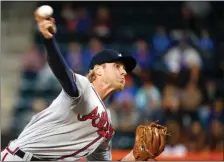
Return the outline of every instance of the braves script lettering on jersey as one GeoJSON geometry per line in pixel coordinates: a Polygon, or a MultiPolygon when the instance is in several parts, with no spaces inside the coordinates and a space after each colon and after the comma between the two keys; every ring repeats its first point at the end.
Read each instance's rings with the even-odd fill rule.
{"type": "MultiPolygon", "coordinates": [[[[9,145],[9,148],[12,152],[19,148],[25,152],[29,152],[41,158],[49,158],[57,160],[77,160],[81,157],[90,155],[97,156],[106,156],[102,158],[106,160],[111,160],[110,144],[110,140],[114,134],[114,130],[111,123],[110,111],[105,106],[92,85],[87,78],[78,74],[74,74],[75,82],[79,91],[79,97],[69,97],[63,89],[59,95],[52,103],[49,107],[36,115],[35,115],[16,140],[12,141],[9,145]],[[96,151],[102,149],[106,151],[103,154],[96,151]],[[95,150],[96,154],[92,154],[95,150]]],[[[11,156],[6,156],[4,160],[6,160],[11,156]]]]}

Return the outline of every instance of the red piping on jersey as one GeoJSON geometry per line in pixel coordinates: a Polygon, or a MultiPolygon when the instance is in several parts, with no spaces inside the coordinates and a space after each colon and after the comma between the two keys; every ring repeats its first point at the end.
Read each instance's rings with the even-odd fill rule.
{"type": "Polygon", "coordinates": [[[19,149],[19,147],[17,147],[14,151],[10,150],[7,146],[6,150],[11,154],[14,155],[19,149]]]}
{"type": "Polygon", "coordinates": [[[93,90],[100,101],[106,111],[106,108],[104,104],[100,98],[99,97],[97,93],[93,87],[92,88],[93,90]]]}
{"type": "Polygon", "coordinates": [[[4,161],[6,157],[8,154],[9,153],[6,153],[3,158],[2,161],[4,161]]]}
{"type": "Polygon", "coordinates": [[[63,156],[58,159],[63,159],[74,156],[85,150],[93,144],[95,143],[103,137],[101,136],[99,136],[91,142],[81,149],[72,154],[63,156]]]}
{"type": "Polygon", "coordinates": [[[73,78],[76,83],[76,76],[74,72],[73,74],[73,78]]]}

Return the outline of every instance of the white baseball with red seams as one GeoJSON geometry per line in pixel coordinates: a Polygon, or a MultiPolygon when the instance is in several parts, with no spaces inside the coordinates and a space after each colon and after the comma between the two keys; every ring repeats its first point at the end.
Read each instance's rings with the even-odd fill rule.
{"type": "MultiPolygon", "coordinates": [[[[78,74],[74,74],[74,79],[79,91],[79,97],[73,98],[69,97],[63,90],[59,95],[52,103],[49,107],[32,117],[31,121],[28,124],[18,138],[11,142],[9,146],[12,152],[19,148],[25,152],[28,152],[41,158],[52,158],[56,160],[78,160],[82,157],[90,155],[96,150],[109,150],[102,154],[96,154],[93,156],[104,156],[104,159],[111,160],[111,145],[110,141],[114,133],[111,121],[110,111],[105,106],[93,86],[86,77],[78,74]]],[[[16,156],[12,156],[9,152],[3,151],[1,154],[5,161],[15,161],[16,156]]]]}
{"type": "Polygon", "coordinates": [[[37,14],[42,17],[44,18],[48,18],[52,16],[53,12],[53,8],[51,6],[47,5],[42,5],[44,6],[40,6],[37,10],[37,14]]]}

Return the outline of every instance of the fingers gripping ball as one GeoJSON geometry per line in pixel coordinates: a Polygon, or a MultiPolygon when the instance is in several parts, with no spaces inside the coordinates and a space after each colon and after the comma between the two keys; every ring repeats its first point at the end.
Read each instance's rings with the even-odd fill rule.
{"type": "Polygon", "coordinates": [[[141,160],[139,161],[147,160],[151,158],[152,159],[160,155],[164,150],[166,142],[167,130],[167,128],[160,125],[155,122],[149,125],[143,126],[145,125],[141,125],[137,127],[136,131],[135,146],[134,144],[133,154],[136,160],[141,160]]]}
{"type": "MultiPolygon", "coordinates": [[[[53,34],[56,33],[57,30],[55,25],[51,26],[53,27],[48,28],[49,32],[53,34]]],[[[55,19],[51,17],[51,18],[48,19],[55,24],[55,19]]]]}
{"type": "Polygon", "coordinates": [[[34,15],[35,19],[38,25],[38,28],[39,30],[45,38],[49,39],[53,37],[53,36],[56,32],[56,27],[54,18],[51,17],[53,13],[53,11],[52,7],[47,5],[44,5],[39,7],[35,10],[34,15]]]}

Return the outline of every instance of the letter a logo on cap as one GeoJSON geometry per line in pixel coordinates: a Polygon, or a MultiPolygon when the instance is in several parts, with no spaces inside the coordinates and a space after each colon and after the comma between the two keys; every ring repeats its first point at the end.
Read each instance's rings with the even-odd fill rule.
{"type": "Polygon", "coordinates": [[[118,56],[121,57],[122,57],[121,53],[119,53],[118,56]]]}

